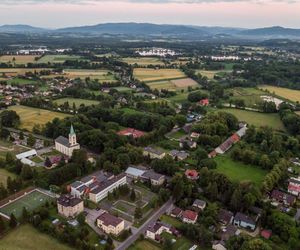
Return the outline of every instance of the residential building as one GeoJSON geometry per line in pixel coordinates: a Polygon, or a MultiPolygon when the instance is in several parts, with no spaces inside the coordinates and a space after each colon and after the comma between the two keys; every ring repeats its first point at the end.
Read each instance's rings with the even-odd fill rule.
{"type": "Polygon", "coordinates": [[[189,139],[184,138],[180,140],[179,146],[182,148],[189,147],[187,148],[193,149],[197,147],[197,143],[196,142],[189,139]]]}
{"type": "Polygon", "coordinates": [[[84,205],[83,200],[80,199],[71,195],[61,195],[57,200],[57,204],[58,212],[59,214],[65,217],[75,217],[79,214],[84,211],[84,205]]]}
{"type": "Polygon", "coordinates": [[[208,106],[209,104],[209,99],[206,98],[201,100],[200,99],[199,104],[202,106],[208,106]]]}
{"type": "Polygon", "coordinates": [[[182,214],[183,210],[178,207],[174,207],[171,212],[170,215],[172,217],[176,218],[180,218],[182,214]]]}
{"type": "Polygon", "coordinates": [[[185,210],[184,212],[183,210],[181,217],[183,222],[191,224],[195,224],[197,220],[198,216],[199,215],[195,212],[190,210],[185,210]]]}
{"type": "Polygon", "coordinates": [[[129,128],[122,130],[116,133],[119,135],[124,136],[131,136],[135,139],[139,138],[145,135],[146,134],[142,131],[137,130],[133,128],[129,128]]]}
{"type": "Polygon", "coordinates": [[[229,225],[222,229],[222,231],[220,237],[222,241],[226,241],[230,239],[230,237],[236,236],[240,234],[240,230],[235,226],[231,224],[229,224],[229,225]]]}
{"type": "Polygon", "coordinates": [[[230,224],[234,221],[233,220],[234,217],[232,212],[224,209],[220,209],[218,215],[218,220],[221,224],[226,225],[230,224]]]}
{"type": "Polygon", "coordinates": [[[144,156],[147,156],[151,158],[152,159],[160,159],[164,158],[166,154],[164,154],[166,153],[160,150],[156,149],[155,149],[151,147],[145,147],[143,153],[144,156]]]}
{"type": "Polygon", "coordinates": [[[213,240],[212,249],[217,250],[227,250],[226,246],[224,241],[214,241],[213,240]]]}
{"type": "Polygon", "coordinates": [[[197,171],[196,170],[192,170],[188,169],[185,171],[185,175],[188,179],[193,180],[197,180],[199,177],[199,175],[197,171]]]}
{"type": "Polygon", "coordinates": [[[149,226],[146,231],[146,238],[148,238],[156,241],[160,241],[161,239],[160,235],[165,232],[172,234],[177,236],[178,235],[178,231],[176,229],[169,225],[165,223],[161,222],[155,222],[154,224],[149,226]]]}
{"type": "Polygon", "coordinates": [[[149,180],[153,186],[158,186],[162,185],[165,181],[165,176],[161,174],[157,173],[152,170],[147,170],[149,171],[144,172],[141,177],[142,180],[149,180]]]}
{"type": "Polygon", "coordinates": [[[73,153],[74,150],[79,149],[80,149],[80,145],[81,144],[77,143],[77,139],[76,134],[72,125],[71,125],[69,134],[69,138],[66,138],[62,136],[59,136],[55,141],[55,149],[60,152],[69,157],[71,157],[73,153]]]}
{"type": "Polygon", "coordinates": [[[289,179],[288,192],[298,197],[300,192],[300,177],[296,178],[292,177],[289,179]]]}
{"type": "Polygon", "coordinates": [[[270,230],[265,229],[263,230],[262,230],[260,234],[262,238],[263,237],[264,239],[268,239],[266,240],[270,239],[271,235],[272,237],[272,231],[270,230]]]}
{"type": "Polygon", "coordinates": [[[189,157],[189,153],[185,152],[186,151],[171,150],[169,153],[170,156],[174,159],[181,160],[179,161],[184,160],[189,157]]]}
{"type": "Polygon", "coordinates": [[[279,190],[273,190],[270,197],[271,197],[272,200],[281,203],[286,206],[292,206],[296,201],[296,197],[292,195],[285,193],[279,190]]]}
{"type": "Polygon", "coordinates": [[[125,228],[125,221],[120,218],[110,214],[108,212],[104,212],[97,218],[96,222],[98,227],[104,231],[107,234],[119,235],[125,228]]]}
{"type": "Polygon", "coordinates": [[[202,200],[196,199],[193,203],[193,205],[192,203],[193,208],[200,209],[202,211],[204,210],[206,206],[206,202],[202,200]]]}
{"type": "Polygon", "coordinates": [[[234,225],[242,228],[249,229],[254,231],[256,227],[256,223],[254,219],[253,219],[249,216],[239,212],[235,215],[233,222],[234,225]]]}

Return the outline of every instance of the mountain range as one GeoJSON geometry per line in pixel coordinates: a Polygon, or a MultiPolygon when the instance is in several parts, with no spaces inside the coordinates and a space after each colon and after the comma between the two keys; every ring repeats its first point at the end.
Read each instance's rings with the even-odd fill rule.
{"type": "Polygon", "coordinates": [[[278,26],[269,27],[254,29],[247,29],[237,28],[196,26],[188,25],[174,25],[162,24],[140,23],[107,23],[103,24],[100,24],[88,26],[70,27],[58,29],[47,29],[25,25],[6,25],[0,26],[0,33],[44,33],[67,34],[93,35],[94,36],[107,34],[108,35],[141,36],[148,37],[159,36],[186,37],[199,38],[203,37],[220,36],[220,35],[244,38],[300,38],[300,29],[285,28],[278,26]]]}

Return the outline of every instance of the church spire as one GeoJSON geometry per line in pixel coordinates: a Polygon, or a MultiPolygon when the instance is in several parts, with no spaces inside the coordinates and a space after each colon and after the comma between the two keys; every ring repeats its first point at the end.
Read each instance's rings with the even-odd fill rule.
{"type": "Polygon", "coordinates": [[[69,134],[71,135],[75,135],[75,132],[72,124],[71,123],[70,132],[69,134]]]}

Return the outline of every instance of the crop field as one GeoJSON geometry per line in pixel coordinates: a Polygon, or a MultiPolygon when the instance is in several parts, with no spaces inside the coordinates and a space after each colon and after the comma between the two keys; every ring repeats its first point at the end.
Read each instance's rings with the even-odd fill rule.
{"type": "Polygon", "coordinates": [[[52,70],[48,68],[1,68],[0,71],[0,76],[7,75],[5,76],[10,76],[25,75],[26,72],[39,72],[43,70],[52,70]]]}
{"type": "Polygon", "coordinates": [[[125,57],[127,58],[122,58],[122,61],[128,64],[132,65],[136,64],[141,66],[156,65],[164,65],[164,61],[163,63],[159,58],[153,57],[125,57]]]}
{"type": "Polygon", "coordinates": [[[38,59],[38,56],[34,55],[3,55],[5,56],[0,56],[0,63],[4,63],[19,64],[24,64],[32,63],[36,62],[36,59],[38,59]]]}
{"type": "Polygon", "coordinates": [[[37,208],[46,203],[46,201],[52,201],[53,199],[52,197],[36,190],[35,190],[31,192],[27,194],[26,194],[18,199],[9,203],[5,205],[0,208],[0,212],[8,216],[12,213],[18,218],[20,218],[22,214],[23,207],[25,207],[28,211],[32,211],[37,208]]]}
{"type": "Polygon", "coordinates": [[[71,55],[46,55],[42,57],[38,60],[38,63],[55,63],[60,64],[58,63],[63,63],[68,60],[78,60],[83,58],[81,56],[71,55]]]}
{"type": "Polygon", "coordinates": [[[284,98],[294,102],[300,102],[300,90],[296,90],[285,88],[272,86],[264,85],[259,87],[264,90],[268,90],[270,93],[274,93],[276,95],[284,98]]]}
{"type": "Polygon", "coordinates": [[[185,89],[189,87],[200,86],[197,82],[190,78],[184,78],[182,79],[169,80],[161,81],[147,82],[147,85],[152,89],[159,89],[157,90],[165,89],[172,90],[174,91],[180,89],[185,89]]]}
{"type": "Polygon", "coordinates": [[[68,78],[79,78],[84,79],[88,77],[94,80],[94,79],[98,79],[101,82],[112,82],[116,81],[115,77],[113,73],[107,70],[85,70],[87,69],[81,70],[77,70],[64,70],[65,73],[68,78]]]}
{"type": "Polygon", "coordinates": [[[231,156],[216,156],[215,160],[217,164],[217,168],[218,169],[214,170],[225,175],[231,180],[234,181],[244,181],[249,180],[256,184],[256,185],[260,186],[264,178],[267,173],[267,171],[255,166],[249,165],[247,165],[241,162],[235,161],[234,161],[229,157],[231,156]]]}
{"type": "Polygon", "coordinates": [[[186,77],[184,73],[178,69],[151,69],[138,68],[134,69],[134,77],[141,81],[149,82],[160,81],[177,79],[184,78],[186,77]]]}
{"type": "Polygon", "coordinates": [[[31,131],[34,125],[38,124],[42,126],[56,118],[62,119],[70,115],[57,112],[41,109],[19,105],[17,106],[11,106],[7,109],[16,111],[19,116],[20,116],[21,120],[20,128],[22,129],[26,129],[30,131],[31,131]]]}
{"type": "Polygon", "coordinates": [[[86,106],[96,105],[100,103],[99,102],[94,100],[81,99],[73,98],[62,98],[60,99],[54,100],[54,103],[58,104],[56,105],[61,105],[65,103],[66,102],[68,102],[71,108],[72,107],[74,103],[75,104],[77,108],[78,107],[82,104],[84,104],[86,106]]]}
{"type": "Polygon", "coordinates": [[[266,126],[272,127],[272,128],[276,130],[285,131],[285,127],[280,119],[279,114],[263,113],[256,112],[252,111],[243,110],[230,108],[225,108],[223,109],[218,110],[220,111],[227,112],[232,114],[236,116],[239,120],[240,121],[244,121],[251,125],[253,125],[257,127],[266,126]]]}
{"type": "Polygon", "coordinates": [[[42,250],[40,249],[47,250],[52,250],[56,249],[65,250],[71,250],[73,249],[61,243],[59,241],[47,234],[44,234],[35,229],[32,225],[27,224],[18,227],[2,238],[0,242],[0,249],[3,250],[42,250]]]}
{"type": "Polygon", "coordinates": [[[0,183],[4,185],[6,188],[7,182],[7,178],[10,177],[13,179],[17,176],[16,175],[6,170],[7,169],[0,168],[0,183]]]}

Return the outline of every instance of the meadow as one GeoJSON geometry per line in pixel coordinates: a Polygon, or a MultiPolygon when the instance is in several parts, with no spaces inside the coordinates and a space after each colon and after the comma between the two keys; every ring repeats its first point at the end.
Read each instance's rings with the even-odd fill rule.
{"type": "Polygon", "coordinates": [[[231,108],[224,108],[219,110],[220,111],[230,113],[236,116],[239,120],[239,121],[243,121],[251,125],[253,125],[257,127],[266,126],[272,127],[272,128],[276,130],[285,131],[285,127],[280,119],[279,114],[273,113],[263,113],[252,111],[243,110],[231,108]]]}
{"type": "Polygon", "coordinates": [[[61,250],[71,250],[73,249],[61,243],[57,240],[53,238],[49,235],[41,233],[32,226],[28,224],[24,225],[18,227],[5,236],[0,240],[0,249],[7,250],[50,250],[60,249],[61,250]]]}
{"type": "Polygon", "coordinates": [[[49,68],[1,68],[0,71],[0,76],[4,75],[9,76],[25,75],[26,72],[39,72],[43,70],[53,70],[49,68]]]}
{"type": "Polygon", "coordinates": [[[8,152],[9,152],[14,155],[27,151],[28,151],[28,148],[22,146],[16,145],[9,141],[0,140],[0,158],[5,159],[8,152]]]}
{"type": "Polygon", "coordinates": [[[68,60],[78,60],[83,58],[81,56],[73,55],[44,55],[46,56],[42,56],[38,61],[38,63],[51,63],[56,64],[54,63],[60,64],[58,63],[63,63],[68,60]]]}
{"type": "Polygon", "coordinates": [[[17,178],[16,177],[16,175],[6,170],[7,169],[0,168],[0,183],[4,185],[6,188],[7,182],[7,178],[10,177],[13,179],[17,178]]]}
{"type": "Polygon", "coordinates": [[[136,64],[141,66],[156,65],[164,65],[164,61],[163,63],[159,58],[153,57],[124,57],[126,58],[122,58],[122,61],[128,64],[132,65],[136,64]]]}
{"type": "Polygon", "coordinates": [[[217,167],[216,171],[225,175],[231,180],[235,182],[245,181],[247,180],[251,181],[257,185],[258,186],[260,186],[264,178],[267,173],[267,171],[252,165],[247,165],[241,162],[235,161],[232,160],[229,155],[225,156],[220,156],[220,155],[215,158],[216,164],[217,162],[217,167]]]}
{"type": "Polygon", "coordinates": [[[139,80],[141,81],[148,82],[160,81],[177,79],[184,78],[186,77],[184,73],[178,69],[151,69],[137,68],[135,69],[134,70],[134,77],[139,80]]]}
{"type": "Polygon", "coordinates": [[[261,96],[266,94],[267,93],[259,89],[253,88],[243,88],[237,87],[239,88],[233,88],[227,91],[227,93],[231,95],[231,98],[229,99],[234,100],[238,99],[240,100],[244,100],[246,107],[250,107],[257,108],[258,105],[264,101],[262,100],[261,96]]]}
{"type": "Polygon", "coordinates": [[[56,103],[58,105],[62,105],[66,102],[68,102],[71,108],[72,107],[74,103],[75,104],[77,108],[82,104],[84,104],[86,106],[96,105],[100,103],[99,102],[94,100],[81,99],[75,98],[59,98],[61,99],[57,99],[52,102],[56,103]]]}
{"type": "Polygon", "coordinates": [[[232,70],[228,70],[224,69],[225,70],[198,70],[197,69],[196,74],[199,73],[203,76],[207,77],[210,80],[215,79],[213,78],[217,75],[221,76],[225,74],[226,73],[230,73],[231,71],[232,70]]]}
{"type": "Polygon", "coordinates": [[[28,63],[32,63],[36,62],[36,59],[38,59],[38,56],[34,55],[2,55],[4,56],[0,56],[0,63],[5,63],[20,64],[27,65],[28,63]]]}
{"type": "Polygon", "coordinates": [[[300,90],[296,90],[285,88],[272,86],[264,85],[263,85],[258,87],[262,88],[261,89],[269,91],[271,93],[273,93],[278,96],[289,100],[295,102],[300,102],[300,90]]]}
{"type": "Polygon", "coordinates": [[[9,84],[16,85],[32,85],[37,83],[37,81],[33,80],[25,79],[17,77],[12,79],[7,80],[8,85],[9,84]]]}
{"type": "Polygon", "coordinates": [[[54,118],[57,118],[62,119],[70,115],[57,112],[41,109],[19,105],[17,106],[11,106],[7,109],[16,111],[19,116],[20,116],[21,120],[20,129],[25,129],[31,131],[34,125],[37,124],[42,126],[46,124],[47,122],[51,122],[54,118]]]}

